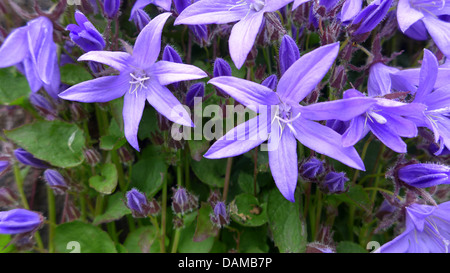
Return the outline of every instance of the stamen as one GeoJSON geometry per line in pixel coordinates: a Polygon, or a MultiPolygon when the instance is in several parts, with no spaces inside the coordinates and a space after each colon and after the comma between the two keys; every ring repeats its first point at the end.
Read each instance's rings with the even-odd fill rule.
{"type": "Polygon", "coordinates": [[[128,92],[131,94],[135,93],[137,97],[137,91],[139,87],[139,91],[143,89],[141,88],[148,89],[148,88],[145,84],[146,81],[150,79],[151,78],[147,76],[143,73],[138,73],[146,76],[141,77],[136,75],[132,73],[130,73],[130,76],[135,80],[131,80],[129,81],[130,85],[130,88],[128,92]],[[133,91],[131,91],[133,85],[134,87],[133,91]]]}

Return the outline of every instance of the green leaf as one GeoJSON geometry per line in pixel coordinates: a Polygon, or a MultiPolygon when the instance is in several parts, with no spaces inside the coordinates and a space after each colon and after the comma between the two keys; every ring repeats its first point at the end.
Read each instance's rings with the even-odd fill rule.
{"type": "Polygon", "coordinates": [[[48,162],[54,166],[64,168],[74,167],[82,163],[84,159],[83,150],[85,143],[85,139],[83,131],[75,125],[60,121],[38,121],[9,131],[5,131],[6,136],[18,145],[32,154],[37,158],[48,162]]]}
{"type": "Polygon", "coordinates": [[[207,239],[200,241],[194,241],[194,237],[196,229],[197,223],[196,225],[195,217],[197,216],[197,212],[196,212],[185,215],[185,227],[180,232],[180,239],[178,248],[178,252],[183,253],[206,253],[210,251],[214,243],[215,237],[208,237],[207,239]]]}
{"type": "Polygon", "coordinates": [[[106,195],[110,194],[114,191],[117,186],[118,181],[118,177],[117,170],[115,165],[111,163],[106,163],[102,166],[101,171],[101,176],[99,175],[94,176],[89,178],[89,185],[97,191],[101,193],[106,195]]]}
{"type": "MultiPolygon", "coordinates": [[[[239,186],[242,191],[249,194],[253,194],[254,192],[254,178],[252,175],[242,172],[239,173],[238,182],[239,186]]],[[[260,184],[256,183],[256,193],[259,193],[259,185],[260,184]]]]}
{"type": "Polygon", "coordinates": [[[192,169],[195,174],[199,179],[202,182],[213,187],[224,187],[224,182],[226,170],[227,159],[209,159],[203,158],[199,161],[191,160],[192,169]]]}
{"type": "Polygon", "coordinates": [[[60,68],[61,78],[61,82],[65,83],[69,85],[74,85],[82,82],[87,81],[92,79],[92,76],[86,69],[79,65],[75,64],[66,64],[60,68]]]}
{"type": "Polygon", "coordinates": [[[15,248],[13,244],[9,245],[8,244],[11,240],[11,235],[7,234],[0,234],[0,253],[8,253],[13,252],[15,248]]]}
{"type": "Polygon", "coordinates": [[[100,138],[100,148],[104,150],[109,150],[107,151],[115,150],[119,148],[127,142],[123,132],[120,128],[117,122],[113,119],[112,119],[109,126],[107,135],[100,138]]]}
{"type": "Polygon", "coordinates": [[[142,157],[132,166],[131,179],[131,186],[136,188],[145,193],[149,197],[153,197],[161,188],[163,181],[163,174],[167,172],[168,166],[162,156],[161,152],[160,147],[156,146],[147,146],[142,152],[142,157]]]}
{"type": "Polygon", "coordinates": [[[336,204],[340,201],[351,205],[357,205],[357,206],[366,210],[369,210],[371,203],[369,196],[362,186],[360,185],[354,185],[349,188],[349,191],[345,193],[329,195],[326,197],[328,202],[336,204]]]}
{"type": "Polygon", "coordinates": [[[131,214],[131,211],[126,206],[124,202],[125,198],[124,193],[120,192],[118,192],[114,194],[109,196],[108,199],[104,213],[94,218],[93,224],[96,225],[106,223],[117,220],[128,214],[131,214]]]}
{"type": "Polygon", "coordinates": [[[79,221],[74,221],[72,222],[65,223],[56,227],[54,240],[56,252],[63,253],[68,253],[78,249],[80,253],[117,253],[114,243],[106,232],[99,228],[93,225],[79,221]]]}
{"type": "Polygon", "coordinates": [[[254,227],[263,225],[268,221],[267,212],[267,207],[266,203],[260,204],[256,197],[250,194],[244,193],[235,197],[235,198],[232,204],[231,215],[233,220],[244,226],[250,226],[254,227]]]}
{"type": "Polygon", "coordinates": [[[209,203],[202,202],[200,209],[198,211],[197,219],[197,223],[195,233],[193,239],[193,241],[198,242],[202,241],[212,236],[216,236],[218,232],[218,228],[213,225],[210,219],[210,214],[214,213],[209,203]]]}
{"type": "Polygon", "coordinates": [[[5,105],[13,105],[20,104],[21,98],[28,97],[31,92],[27,79],[14,68],[5,68],[0,70],[0,104],[5,105]]]}
{"type": "Polygon", "coordinates": [[[343,241],[339,243],[336,248],[337,253],[369,253],[364,248],[357,244],[353,242],[349,241],[343,241]]]}
{"type": "Polygon", "coordinates": [[[275,245],[278,247],[280,252],[291,252],[296,253],[301,252],[301,253],[305,252],[307,239],[306,228],[305,224],[301,221],[299,211],[299,202],[293,203],[287,200],[280,194],[279,190],[275,188],[269,193],[267,210],[269,222],[269,226],[272,232],[275,245]]]}
{"type": "MultiPolygon", "coordinates": [[[[143,226],[129,233],[124,243],[124,247],[127,249],[129,253],[160,253],[160,244],[157,232],[153,226],[143,226]]],[[[165,241],[168,242],[168,240],[165,241]]]]}
{"type": "Polygon", "coordinates": [[[207,151],[210,146],[209,141],[205,140],[190,140],[186,141],[188,142],[190,153],[193,160],[198,161],[202,160],[203,156],[203,154],[207,151]]]}

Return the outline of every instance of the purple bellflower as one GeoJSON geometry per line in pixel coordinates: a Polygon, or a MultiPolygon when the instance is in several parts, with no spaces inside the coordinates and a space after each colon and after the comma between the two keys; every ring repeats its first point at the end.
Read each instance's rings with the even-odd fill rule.
{"type": "Polygon", "coordinates": [[[440,19],[439,16],[444,15],[450,15],[450,2],[449,4],[444,0],[439,1],[425,0],[399,0],[397,8],[397,19],[400,30],[411,38],[418,40],[426,40],[428,35],[429,34],[438,47],[446,56],[450,56],[450,23],[440,19]]]}
{"type": "Polygon", "coordinates": [[[398,170],[398,176],[400,180],[411,186],[419,188],[423,188],[430,187],[442,184],[450,184],[450,167],[445,165],[425,163],[420,163],[408,165],[403,167],[398,170]]]}
{"type": "MultiPolygon", "coordinates": [[[[155,211],[155,208],[152,209],[152,202],[151,204],[145,195],[145,194],[134,188],[132,189],[126,193],[126,205],[130,210],[132,212],[132,216],[135,218],[143,218],[148,217],[149,214],[153,214],[156,210],[160,211],[158,207],[155,211]]],[[[153,203],[153,205],[160,206],[156,203],[153,203]]]]}
{"type": "Polygon", "coordinates": [[[32,166],[32,167],[45,169],[49,167],[50,166],[43,161],[34,157],[32,154],[25,150],[21,148],[17,148],[19,149],[14,150],[14,154],[17,160],[23,164],[25,165],[32,166]]]}
{"type": "Polygon", "coordinates": [[[300,51],[294,40],[288,35],[284,35],[281,42],[279,53],[279,58],[280,74],[283,75],[286,70],[296,61],[300,58],[300,51]]]}
{"type": "Polygon", "coordinates": [[[384,18],[388,12],[392,4],[393,0],[375,0],[370,4],[359,12],[359,14],[353,19],[352,24],[355,25],[360,25],[351,35],[358,35],[366,33],[372,31],[384,18]]]}
{"type": "Polygon", "coordinates": [[[89,103],[94,102],[107,102],[124,96],[123,116],[125,136],[132,147],[139,151],[137,133],[144,108],[146,100],[161,114],[173,122],[188,126],[194,126],[187,112],[176,98],[165,85],[181,81],[199,79],[208,75],[195,66],[164,61],[156,61],[160,53],[162,28],[171,13],[163,13],[154,18],[140,33],[136,41],[132,54],[124,52],[98,51],[91,51],[81,56],[78,61],[94,61],[108,65],[119,71],[119,75],[102,77],[81,83],[71,87],[60,94],[63,99],[89,103]]]}
{"type": "Polygon", "coordinates": [[[321,103],[304,107],[299,104],[316,86],[322,79],[334,61],[338,53],[339,43],[333,43],[319,48],[304,55],[291,66],[283,75],[278,83],[276,92],[262,85],[245,80],[232,77],[218,77],[212,79],[208,82],[223,90],[237,101],[260,114],[246,122],[241,124],[229,131],[212,145],[204,156],[211,159],[230,157],[240,155],[261,144],[269,139],[269,165],[277,187],[286,199],[295,202],[294,193],[298,179],[297,146],[296,139],[304,145],[317,152],[338,160],[351,167],[364,170],[364,164],[354,148],[342,146],[341,136],[330,128],[313,121],[316,118],[330,119],[336,115],[345,116],[349,119],[366,111],[369,107],[357,99],[343,100],[321,103]],[[269,107],[271,114],[267,114],[269,107]]]}
{"type": "Polygon", "coordinates": [[[1,58],[0,68],[17,65],[18,70],[22,72],[26,77],[32,92],[37,92],[42,86],[52,98],[58,99],[60,83],[60,77],[57,54],[57,47],[53,40],[53,25],[49,18],[43,17],[39,17],[28,22],[26,26],[20,27],[11,32],[6,38],[0,48],[0,60],[1,58]]]}
{"type": "Polygon", "coordinates": [[[176,25],[183,24],[189,25],[214,24],[224,24],[238,21],[232,28],[229,40],[229,48],[231,59],[239,70],[245,62],[249,53],[253,46],[257,35],[264,19],[264,13],[269,12],[275,12],[294,0],[201,0],[189,6],[179,15],[174,24],[176,25]]]}
{"type": "Polygon", "coordinates": [[[118,15],[121,3],[121,1],[119,0],[103,0],[103,9],[106,16],[110,19],[114,19],[118,15]]]}
{"type": "Polygon", "coordinates": [[[132,17],[132,19],[139,33],[151,20],[151,19],[147,13],[142,9],[137,9],[134,13],[132,17]]]}
{"type": "Polygon", "coordinates": [[[103,50],[105,46],[105,42],[102,36],[91,22],[87,18],[82,12],[76,11],[74,16],[77,24],[70,24],[65,28],[70,31],[69,35],[72,41],[77,45],[85,52],[94,51],[98,51],[103,50]]]}
{"type": "Polygon", "coordinates": [[[345,0],[344,5],[343,3],[342,9],[340,15],[340,20],[345,23],[350,21],[355,17],[358,15],[361,10],[363,2],[362,0],[345,0]]]}
{"type": "Polygon", "coordinates": [[[446,202],[436,206],[424,205],[415,203],[405,208],[405,217],[406,215],[405,229],[402,233],[391,241],[383,245],[374,252],[381,253],[448,253],[448,249],[450,242],[450,202],[446,202]]]}
{"type": "Polygon", "coordinates": [[[314,157],[303,163],[300,169],[301,173],[302,176],[311,179],[323,173],[325,169],[324,168],[324,163],[323,161],[318,159],[314,157]]]}
{"type": "Polygon", "coordinates": [[[0,211],[0,234],[17,234],[35,231],[42,225],[44,219],[42,215],[36,212],[23,209],[15,209],[7,211],[0,211]]]}
{"type": "Polygon", "coordinates": [[[439,77],[446,76],[446,72],[439,73],[439,68],[437,59],[430,50],[424,49],[424,55],[419,75],[418,86],[413,85],[414,81],[400,72],[393,75],[396,88],[405,91],[415,91],[414,96],[413,103],[426,105],[426,110],[422,111],[420,118],[415,115],[410,118],[420,127],[426,127],[434,133],[435,142],[440,146],[439,150],[434,154],[438,155],[443,151],[444,147],[450,148],[450,85],[442,85],[437,83],[439,77]],[[437,85],[441,87],[436,88],[437,85]]]}

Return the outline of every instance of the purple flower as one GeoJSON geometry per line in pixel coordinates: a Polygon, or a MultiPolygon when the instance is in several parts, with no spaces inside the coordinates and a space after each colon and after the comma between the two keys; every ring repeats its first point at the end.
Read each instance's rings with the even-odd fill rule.
{"type": "Polygon", "coordinates": [[[150,213],[151,211],[151,207],[149,202],[146,196],[141,192],[134,188],[132,189],[126,193],[126,206],[131,210],[133,217],[138,218],[143,218],[147,217],[150,213]]]}
{"type": "Polygon", "coordinates": [[[118,14],[120,8],[120,4],[121,4],[120,0],[103,0],[103,4],[104,10],[105,15],[110,19],[114,19],[118,14]]]}
{"type": "Polygon", "coordinates": [[[297,46],[295,41],[288,35],[284,35],[281,42],[279,53],[279,58],[280,74],[283,75],[286,70],[296,61],[300,58],[300,52],[298,46],[297,46]]]}
{"type": "Polygon", "coordinates": [[[39,17],[28,22],[26,26],[20,27],[11,32],[6,38],[0,48],[0,60],[1,58],[0,68],[2,68],[16,65],[18,70],[22,72],[26,77],[32,92],[36,92],[43,86],[48,94],[57,100],[59,91],[60,81],[60,77],[57,54],[57,47],[53,40],[53,26],[51,21],[45,17],[39,17]]]}
{"type": "Polygon", "coordinates": [[[130,17],[129,21],[134,20],[132,19],[136,16],[135,13],[139,10],[141,10],[150,4],[153,4],[160,7],[166,11],[170,11],[172,2],[171,0],[137,0],[133,6],[132,11],[131,9],[130,17]]]}
{"type": "Polygon", "coordinates": [[[108,65],[118,70],[121,74],[114,76],[106,76],[75,85],[60,94],[61,98],[69,100],[84,102],[106,102],[124,96],[123,116],[125,135],[130,145],[139,151],[137,133],[145,104],[146,100],[161,114],[173,122],[188,126],[194,126],[189,115],[178,100],[165,86],[172,83],[187,80],[199,79],[208,76],[203,71],[193,66],[164,61],[156,62],[161,50],[161,34],[165,23],[171,13],[164,13],[154,18],[140,33],[136,41],[132,54],[124,52],[98,51],[91,51],[81,56],[78,61],[94,61],[108,65]]]}
{"type": "Polygon", "coordinates": [[[77,10],[75,13],[75,19],[78,24],[70,24],[65,28],[70,31],[69,35],[73,42],[79,46],[84,52],[95,51],[103,50],[105,46],[105,42],[102,36],[95,27],[86,17],[83,13],[77,10]]]}
{"type": "Polygon", "coordinates": [[[166,45],[166,46],[164,49],[162,57],[162,60],[172,62],[178,63],[182,63],[182,60],[180,56],[176,50],[172,47],[170,45],[166,45]]]}
{"type": "Polygon", "coordinates": [[[340,19],[343,23],[348,22],[358,15],[361,10],[363,1],[361,0],[345,0],[344,5],[343,3],[342,9],[340,15],[340,19]]]}
{"type": "MultiPolygon", "coordinates": [[[[189,28],[190,30],[193,34],[196,41],[197,42],[201,45],[203,45],[207,43],[208,39],[208,29],[206,25],[190,25],[189,28]]],[[[175,0],[174,3],[176,11],[180,15],[183,11],[185,9],[190,5],[192,4],[192,0],[175,0]]]]}
{"type": "Polygon", "coordinates": [[[173,211],[177,214],[183,214],[197,208],[198,204],[197,198],[186,190],[185,188],[180,187],[174,190],[175,191],[172,197],[172,207],[173,211]]]}
{"type": "Polygon", "coordinates": [[[17,148],[19,149],[14,150],[14,154],[17,160],[23,164],[37,168],[47,168],[49,167],[48,164],[41,160],[36,158],[30,153],[22,148],[17,148]]]}
{"type": "Polygon", "coordinates": [[[273,74],[274,75],[271,75],[262,81],[261,84],[262,85],[271,89],[274,90],[276,89],[278,82],[278,80],[277,75],[273,74]]]}
{"type": "Polygon", "coordinates": [[[230,216],[224,203],[220,201],[215,204],[213,211],[214,213],[210,215],[210,218],[214,225],[221,227],[228,225],[230,222],[230,216]]]}
{"type": "Polygon", "coordinates": [[[357,35],[366,33],[371,31],[383,20],[390,8],[392,4],[393,0],[375,0],[361,11],[353,20],[351,24],[360,26],[351,34],[353,35],[357,35]]]}
{"type": "Polygon", "coordinates": [[[448,253],[448,247],[450,243],[450,202],[446,202],[437,206],[433,206],[418,204],[413,204],[405,208],[405,217],[406,215],[405,230],[401,234],[391,241],[383,245],[377,250],[374,252],[383,253],[448,253]]]}
{"type": "Polygon", "coordinates": [[[326,187],[328,193],[341,193],[345,191],[345,183],[349,180],[346,176],[346,172],[329,172],[325,177],[323,182],[323,186],[326,187]]]}
{"type": "Polygon", "coordinates": [[[151,19],[147,13],[142,9],[137,9],[134,14],[133,13],[132,19],[139,33],[151,20],[151,19]]]}
{"type": "Polygon", "coordinates": [[[232,74],[232,70],[229,64],[224,59],[220,58],[216,58],[215,63],[214,61],[213,75],[214,77],[227,76],[231,76],[232,74]]]}
{"type": "Polygon", "coordinates": [[[186,94],[185,104],[189,107],[194,107],[195,98],[203,98],[203,97],[205,93],[205,84],[202,82],[198,82],[200,83],[196,83],[191,86],[186,94]]]}
{"type": "Polygon", "coordinates": [[[274,12],[292,2],[294,0],[201,0],[189,6],[179,15],[174,24],[176,25],[183,24],[189,25],[210,24],[224,24],[239,21],[233,26],[229,40],[229,49],[232,60],[239,70],[246,60],[248,54],[251,50],[264,18],[264,13],[269,12],[274,12]]]}
{"type": "Polygon", "coordinates": [[[41,226],[43,222],[43,216],[39,213],[31,211],[24,209],[12,209],[14,210],[4,211],[0,212],[0,234],[16,234],[30,232],[37,230],[41,226]]]}
{"type": "Polygon", "coordinates": [[[446,1],[416,0],[399,0],[397,8],[397,19],[400,30],[411,38],[419,40],[426,40],[428,32],[438,47],[446,56],[450,56],[450,37],[448,34],[450,31],[450,23],[440,19],[439,16],[450,14],[450,5],[447,5],[446,1]]]}
{"type": "Polygon", "coordinates": [[[56,194],[61,194],[65,193],[68,188],[68,186],[64,178],[58,171],[52,169],[48,169],[44,171],[44,176],[45,180],[50,188],[52,188],[56,194]]]}
{"type": "Polygon", "coordinates": [[[10,165],[9,161],[5,160],[1,159],[3,160],[0,160],[0,175],[7,170],[10,166],[10,165]]]}
{"type": "Polygon", "coordinates": [[[450,184],[450,167],[448,166],[436,164],[419,163],[415,164],[408,165],[399,169],[398,174],[399,179],[411,186],[419,188],[423,188],[430,187],[442,184],[450,184]]]}
{"type": "Polygon", "coordinates": [[[301,174],[302,176],[310,179],[314,178],[324,172],[324,165],[323,167],[324,162],[314,157],[302,164],[301,169],[301,174]]]}
{"type": "Polygon", "coordinates": [[[208,82],[223,90],[237,101],[260,114],[244,123],[240,124],[214,143],[204,156],[211,159],[229,157],[240,155],[269,140],[269,165],[277,187],[286,199],[294,202],[294,193],[298,177],[297,148],[296,139],[310,149],[338,160],[351,167],[364,170],[364,164],[354,148],[342,146],[341,136],[330,128],[313,121],[317,118],[331,119],[336,116],[345,117],[349,119],[366,111],[371,106],[363,105],[360,100],[340,100],[329,103],[321,103],[304,107],[299,104],[316,86],[325,75],[337,56],[339,48],[339,43],[333,43],[319,48],[304,55],[291,66],[283,75],[278,83],[276,92],[262,85],[245,80],[232,77],[218,77],[212,79],[208,82]],[[271,112],[267,114],[269,107],[271,112]]]}

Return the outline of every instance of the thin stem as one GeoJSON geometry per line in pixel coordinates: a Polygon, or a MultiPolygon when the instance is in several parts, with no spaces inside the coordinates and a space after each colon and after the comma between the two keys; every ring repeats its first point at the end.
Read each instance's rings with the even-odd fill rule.
{"type": "MultiPolygon", "coordinates": [[[[371,142],[373,138],[373,137],[371,134],[370,136],[365,143],[363,147],[363,149],[361,155],[361,159],[364,161],[369,145],[371,142]]],[[[359,170],[356,170],[353,177],[352,182],[353,186],[355,184],[359,174],[359,170]]]]}
{"type": "Polygon", "coordinates": [[[47,187],[47,192],[48,210],[48,214],[49,218],[48,219],[49,223],[48,234],[49,238],[48,239],[48,252],[53,254],[54,250],[54,237],[56,222],[55,197],[53,191],[48,185],[47,187]]]}
{"type": "Polygon", "coordinates": [[[161,228],[160,232],[161,236],[161,252],[164,253],[166,252],[165,247],[166,226],[167,208],[167,173],[165,173],[163,178],[162,195],[162,209],[161,224],[161,228]]]}
{"type": "Polygon", "coordinates": [[[173,243],[171,251],[171,253],[176,253],[177,251],[178,246],[180,238],[181,230],[182,229],[178,228],[175,231],[174,240],[173,238],[173,243]]]}
{"type": "Polygon", "coordinates": [[[230,178],[231,174],[231,170],[233,158],[231,157],[230,156],[227,160],[226,170],[225,177],[224,187],[222,197],[223,195],[223,200],[225,201],[227,200],[227,196],[229,187],[230,178]]]}

